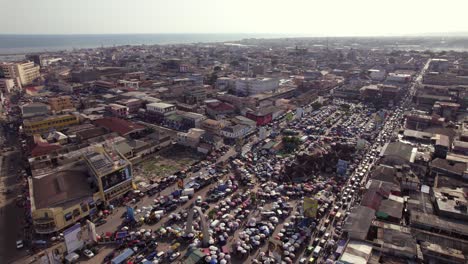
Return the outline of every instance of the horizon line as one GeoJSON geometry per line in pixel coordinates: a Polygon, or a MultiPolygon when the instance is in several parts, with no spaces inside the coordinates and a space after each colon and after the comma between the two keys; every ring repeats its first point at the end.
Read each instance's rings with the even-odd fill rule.
{"type": "Polygon", "coordinates": [[[468,37],[468,31],[454,31],[452,32],[438,32],[418,33],[398,34],[366,35],[350,35],[332,34],[328,35],[307,33],[255,33],[237,32],[231,33],[223,32],[225,33],[217,32],[194,32],[190,33],[184,32],[173,32],[139,33],[0,33],[0,36],[67,36],[100,35],[246,35],[283,36],[291,38],[327,38],[331,37],[344,38],[354,37],[358,38],[375,37],[468,37]]]}

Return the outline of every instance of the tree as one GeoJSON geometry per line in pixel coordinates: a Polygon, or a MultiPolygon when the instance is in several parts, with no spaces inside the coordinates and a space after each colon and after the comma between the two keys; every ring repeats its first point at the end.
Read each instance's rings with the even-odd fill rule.
{"type": "Polygon", "coordinates": [[[391,57],[388,59],[388,62],[391,64],[395,64],[396,61],[395,58],[391,57]]]}
{"type": "Polygon", "coordinates": [[[220,66],[215,66],[214,69],[215,72],[221,71],[222,70],[220,66]]]}
{"type": "Polygon", "coordinates": [[[298,137],[294,136],[284,136],[282,139],[283,144],[284,146],[284,150],[289,153],[295,151],[298,147],[300,144],[300,140],[298,137]]]}
{"type": "Polygon", "coordinates": [[[321,108],[322,106],[322,104],[318,102],[315,102],[311,105],[313,110],[317,110],[321,108]]]}

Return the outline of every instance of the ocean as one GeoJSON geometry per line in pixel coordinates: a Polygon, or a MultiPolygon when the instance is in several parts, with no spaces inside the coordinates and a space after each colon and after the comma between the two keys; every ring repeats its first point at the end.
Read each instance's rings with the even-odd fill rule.
{"type": "Polygon", "coordinates": [[[4,35],[0,34],[0,55],[7,56],[21,55],[25,53],[53,51],[78,49],[83,48],[94,48],[103,46],[106,47],[124,45],[134,45],[173,44],[233,41],[249,38],[265,38],[280,37],[280,35],[256,34],[107,34],[85,35],[4,35]]]}

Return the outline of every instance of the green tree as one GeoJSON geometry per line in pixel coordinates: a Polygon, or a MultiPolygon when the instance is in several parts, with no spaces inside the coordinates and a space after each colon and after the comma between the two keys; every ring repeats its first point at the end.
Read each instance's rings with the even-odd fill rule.
{"type": "Polygon", "coordinates": [[[298,137],[294,136],[284,136],[282,139],[282,140],[284,147],[285,152],[289,152],[288,153],[295,151],[298,148],[300,144],[300,140],[298,137]]]}
{"type": "Polygon", "coordinates": [[[315,102],[311,105],[313,110],[317,110],[321,108],[322,106],[322,104],[318,102],[315,102]]]}

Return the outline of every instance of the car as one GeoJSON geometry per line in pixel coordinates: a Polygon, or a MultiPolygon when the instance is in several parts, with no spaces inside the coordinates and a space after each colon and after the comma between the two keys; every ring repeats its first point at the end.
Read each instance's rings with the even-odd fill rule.
{"type": "Polygon", "coordinates": [[[86,257],[90,259],[90,258],[94,257],[94,253],[90,250],[89,249],[85,249],[83,252],[83,253],[86,257]]]}
{"type": "Polygon", "coordinates": [[[115,252],[113,252],[109,253],[109,254],[105,256],[104,261],[105,262],[109,261],[114,258],[115,254],[115,252]]]}
{"type": "Polygon", "coordinates": [[[23,240],[17,240],[16,243],[16,248],[18,249],[22,249],[24,246],[23,240]]]}
{"type": "Polygon", "coordinates": [[[176,259],[181,255],[180,252],[173,252],[175,253],[171,254],[170,259],[169,257],[170,261],[174,261],[176,259]]]}

